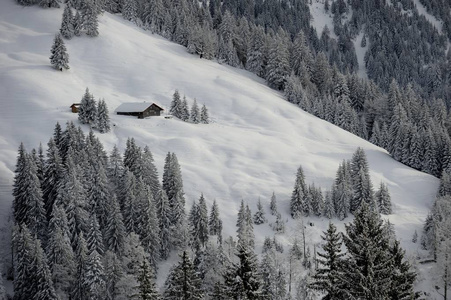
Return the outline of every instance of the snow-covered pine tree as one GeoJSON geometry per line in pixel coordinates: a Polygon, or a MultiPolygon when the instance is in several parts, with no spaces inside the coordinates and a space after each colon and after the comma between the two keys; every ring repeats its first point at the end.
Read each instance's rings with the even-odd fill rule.
{"type": "Polygon", "coordinates": [[[125,240],[126,233],[126,229],[123,221],[123,217],[117,200],[115,195],[113,194],[110,200],[108,207],[108,212],[106,222],[106,226],[104,229],[105,248],[117,255],[121,255],[123,252],[125,240]]]}
{"type": "Polygon", "coordinates": [[[103,300],[105,296],[106,288],[106,284],[104,278],[104,268],[101,259],[101,255],[94,249],[89,255],[86,262],[86,271],[84,279],[84,284],[88,289],[87,299],[98,300],[103,300]]]}
{"type": "Polygon", "coordinates": [[[270,45],[269,51],[268,62],[266,69],[266,79],[269,85],[274,88],[279,90],[283,90],[285,85],[286,80],[290,72],[289,58],[288,43],[287,37],[283,32],[279,32],[270,45]]]}
{"type": "Polygon", "coordinates": [[[161,185],[159,181],[158,171],[155,165],[154,159],[151,151],[148,146],[145,146],[141,159],[142,165],[141,175],[143,178],[144,183],[148,185],[152,191],[153,199],[156,200],[158,193],[161,189],[161,185]]]}
{"type": "Polygon", "coordinates": [[[387,186],[382,181],[379,190],[375,193],[375,197],[378,208],[380,213],[386,215],[388,215],[392,213],[392,208],[391,199],[387,186]]]}
{"type": "MultiPolygon", "coordinates": [[[[137,184],[135,175],[127,169],[126,170],[124,175],[122,205],[122,209],[124,220],[124,224],[126,228],[128,233],[135,232],[135,234],[139,230],[135,221],[137,220],[138,216],[141,212],[136,198],[137,196],[137,192],[143,192],[137,189],[137,184]]],[[[138,187],[141,188],[141,186],[138,187]]]]}
{"type": "MultiPolygon", "coordinates": [[[[98,9],[92,1],[85,1],[86,5],[85,4],[85,9],[83,10],[82,23],[83,28],[88,36],[93,37],[95,37],[99,35],[98,26],[98,9]]],[[[75,27],[77,27],[77,24],[75,24],[75,27]]]]}
{"type": "Polygon", "coordinates": [[[272,225],[272,229],[277,233],[284,233],[285,231],[285,223],[283,219],[281,214],[277,212],[276,219],[275,223],[273,224],[272,225]]]}
{"type": "Polygon", "coordinates": [[[106,291],[105,300],[113,300],[120,296],[118,285],[124,274],[120,259],[118,257],[114,252],[107,250],[105,253],[103,262],[104,266],[105,276],[106,291]]]}
{"type": "Polygon", "coordinates": [[[67,39],[71,39],[73,37],[74,33],[74,18],[71,7],[67,4],[65,7],[62,17],[62,21],[61,25],[60,32],[63,37],[67,39]]]}
{"type": "Polygon", "coordinates": [[[317,260],[321,266],[316,271],[316,273],[313,277],[313,282],[309,285],[313,289],[318,290],[326,294],[325,299],[339,299],[345,296],[341,286],[339,285],[342,274],[342,262],[345,254],[340,252],[342,243],[341,239],[341,235],[333,223],[329,223],[328,229],[321,237],[325,243],[321,247],[323,251],[317,253],[318,257],[317,260]]]}
{"type": "Polygon", "coordinates": [[[190,115],[190,119],[192,123],[196,124],[200,123],[201,119],[201,117],[198,105],[196,100],[195,98],[191,107],[190,115]]]}
{"type": "Polygon", "coordinates": [[[311,205],[312,211],[316,216],[320,217],[322,214],[324,209],[324,205],[325,205],[323,196],[322,191],[320,187],[316,188],[314,184],[312,184],[309,188],[309,193],[311,196],[311,205]]]}
{"type": "Polygon", "coordinates": [[[32,240],[33,244],[32,257],[33,257],[32,264],[32,268],[33,278],[29,278],[29,280],[32,280],[36,286],[36,290],[32,292],[33,293],[29,295],[34,295],[35,299],[59,300],[54,288],[52,280],[52,275],[50,271],[47,263],[47,259],[43,250],[41,244],[40,240],[35,237],[32,240]]]}
{"type": "Polygon", "coordinates": [[[86,237],[86,240],[88,249],[88,253],[90,254],[94,251],[98,251],[96,252],[101,256],[103,255],[104,251],[104,241],[103,236],[96,216],[93,212],[91,214],[88,221],[88,229],[86,237]]]}
{"type": "Polygon", "coordinates": [[[63,299],[69,296],[73,287],[76,268],[75,258],[68,234],[69,234],[66,215],[63,209],[55,205],[53,209],[49,225],[49,235],[46,249],[46,253],[48,260],[48,264],[51,272],[55,290],[59,298],[63,299]]]}
{"type": "Polygon", "coordinates": [[[97,114],[96,102],[95,101],[94,96],[90,93],[88,88],[86,88],[85,92],[81,100],[78,115],[78,119],[82,124],[86,124],[95,125],[97,114]]]}
{"type": "Polygon", "coordinates": [[[99,99],[97,109],[96,125],[95,126],[99,131],[101,133],[106,133],[110,131],[110,121],[108,108],[104,99],[99,99]]]}
{"type": "Polygon", "coordinates": [[[210,235],[216,235],[218,240],[219,244],[222,244],[222,221],[220,218],[219,213],[219,209],[216,200],[214,200],[212,206],[210,213],[208,225],[210,235]]]}
{"type": "Polygon", "coordinates": [[[73,290],[73,299],[86,299],[89,294],[89,287],[86,281],[87,264],[88,254],[88,248],[82,231],[81,233],[77,235],[75,248],[74,253],[75,251],[75,257],[77,264],[77,268],[75,278],[75,286],[73,290]]]}
{"type": "Polygon", "coordinates": [[[170,237],[171,237],[170,228],[171,224],[169,200],[168,199],[165,190],[161,189],[158,194],[157,199],[157,213],[159,224],[158,223],[159,229],[160,251],[160,255],[162,259],[167,259],[172,247],[170,237]]]}
{"type": "Polygon", "coordinates": [[[136,299],[143,300],[158,300],[160,299],[155,282],[154,281],[154,275],[148,265],[146,261],[143,261],[141,266],[140,273],[138,279],[139,285],[138,287],[139,291],[138,298],[136,299]]]}
{"type": "Polygon", "coordinates": [[[200,117],[200,123],[205,124],[209,124],[210,121],[208,112],[207,108],[204,103],[201,108],[200,117]]]}
{"type": "Polygon", "coordinates": [[[335,209],[333,201],[332,192],[330,191],[326,191],[325,193],[325,197],[324,210],[322,214],[324,216],[329,219],[330,219],[335,216],[335,209]]]}
{"type": "Polygon", "coordinates": [[[290,202],[290,210],[292,218],[297,218],[300,214],[308,215],[310,210],[309,205],[306,201],[307,192],[307,187],[305,183],[305,179],[303,171],[302,166],[300,166],[297,171],[295,183],[290,202]]]}
{"type": "Polygon", "coordinates": [[[59,154],[59,150],[52,137],[48,143],[48,147],[46,155],[47,157],[45,164],[44,171],[44,179],[41,187],[43,194],[44,207],[46,212],[47,220],[49,220],[52,212],[53,205],[57,197],[58,189],[59,184],[63,178],[64,174],[64,167],[61,158],[59,154]]]}
{"type": "Polygon", "coordinates": [[[83,28],[83,18],[79,12],[78,9],[73,19],[73,24],[74,30],[73,32],[75,36],[80,36],[82,32],[83,28]]]}
{"type": "Polygon", "coordinates": [[[138,178],[143,175],[142,174],[142,149],[137,145],[136,144],[135,140],[133,137],[127,139],[125,152],[124,153],[124,159],[123,163],[125,167],[129,169],[135,176],[137,178],[138,178]]]}
{"type": "Polygon", "coordinates": [[[135,22],[137,21],[138,13],[138,4],[136,0],[125,0],[124,2],[123,0],[122,14],[123,18],[128,21],[135,22]]]}
{"type": "Polygon", "coordinates": [[[347,280],[341,280],[339,285],[344,285],[343,288],[352,297],[362,297],[365,299],[376,299],[385,296],[390,290],[390,286],[391,278],[393,273],[391,268],[392,258],[389,253],[389,240],[386,234],[384,224],[378,213],[368,206],[367,202],[363,202],[356,214],[353,222],[345,225],[347,234],[342,237],[348,251],[349,258],[345,262],[343,278],[347,280]]]}
{"type": "Polygon", "coordinates": [[[228,270],[226,272],[224,276],[227,296],[233,299],[246,299],[253,300],[260,299],[261,295],[261,282],[258,273],[258,261],[255,254],[251,248],[244,246],[239,246],[237,255],[239,259],[239,263],[228,270]]]}
{"type": "Polygon", "coordinates": [[[268,221],[267,220],[265,216],[265,212],[261,203],[261,199],[259,197],[257,204],[257,210],[254,215],[253,218],[253,220],[254,224],[259,225],[264,223],[268,221]]]}
{"type": "Polygon", "coordinates": [[[163,299],[168,300],[183,299],[190,300],[203,299],[203,293],[201,289],[201,283],[197,275],[193,264],[188,256],[188,252],[184,251],[183,252],[180,257],[180,261],[173,268],[170,272],[166,280],[165,285],[165,289],[163,295],[163,299]]]}
{"type": "Polygon", "coordinates": [[[61,36],[62,35],[58,33],[57,35],[56,33],[54,40],[51,50],[50,62],[53,68],[57,69],[55,70],[63,71],[63,69],[69,69],[69,55],[67,52],[67,50],[63,40],[61,36]]]}
{"type": "Polygon", "coordinates": [[[205,199],[203,195],[204,194],[201,194],[198,205],[199,213],[197,223],[198,236],[202,247],[206,247],[209,237],[209,231],[208,222],[209,224],[208,213],[205,199]]]}
{"type": "Polygon", "coordinates": [[[353,197],[350,204],[350,210],[353,214],[358,210],[362,203],[366,203],[372,209],[377,209],[377,207],[374,198],[374,194],[370,177],[368,164],[365,152],[362,148],[358,148],[354,154],[351,160],[351,168],[350,172],[352,180],[353,186],[353,197]]]}
{"type": "Polygon", "coordinates": [[[181,105],[181,115],[180,119],[185,122],[190,120],[190,114],[188,106],[188,102],[187,101],[186,96],[184,96],[181,105]]]}
{"type": "Polygon", "coordinates": [[[15,224],[22,224],[26,225],[33,235],[37,235],[39,239],[45,240],[47,227],[47,222],[46,213],[39,180],[37,176],[37,167],[31,155],[27,153],[21,144],[19,151],[18,159],[16,165],[16,172],[14,180],[13,197],[14,195],[13,208],[13,212],[15,224]]]}
{"type": "Polygon", "coordinates": [[[277,207],[277,201],[275,193],[273,191],[272,197],[271,195],[270,206],[271,215],[277,215],[278,212],[277,207]]]}
{"type": "Polygon", "coordinates": [[[170,110],[170,114],[177,118],[181,119],[182,115],[182,101],[179,93],[178,90],[175,90],[171,103],[170,110]]]}
{"type": "Polygon", "coordinates": [[[349,162],[343,161],[340,165],[337,171],[336,179],[332,188],[332,198],[336,215],[341,221],[346,218],[350,209],[350,203],[352,199],[353,195],[352,183],[351,179],[349,162]]]}

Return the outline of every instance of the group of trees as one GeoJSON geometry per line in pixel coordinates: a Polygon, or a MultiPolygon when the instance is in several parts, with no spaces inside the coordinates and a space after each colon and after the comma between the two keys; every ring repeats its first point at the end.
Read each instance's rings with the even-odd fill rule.
{"type": "Polygon", "coordinates": [[[101,133],[106,133],[110,131],[110,121],[108,108],[104,99],[99,99],[97,105],[93,95],[90,93],[87,87],[86,90],[81,100],[78,113],[78,118],[81,124],[86,124],[90,125],[90,128],[95,128],[101,133]]]}
{"type": "Polygon", "coordinates": [[[439,190],[433,206],[427,218],[426,218],[421,239],[421,246],[425,249],[430,251],[432,257],[436,263],[435,268],[435,276],[436,282],[439,282],[439,287],[438,291],[443,295],[444,299],[447,299],[451,285],[451,200],[451,169],[447,169],[442,176],[440,182],[439,190]]]}
{"type": "Polygon", "coordinates": [[[381,182],[380,189],[376,192],[373,191],[373,187],[369,173],[369,168],[365,153],[362,148],[358,148],[350,161],[343,161],[338,168],[335,180],[331,190],[326,192],[324,197],[320,188],[316,188],[314,184],[307,187],[305,180],[305,176],[302,167],[298,167],[295,183],[290,202],[290,211],[293,218],[301,216],[307,217],[311,215],[320,216],[324,216],[330,219],[335,216],[341,220],[346,218],[350,212],[354,214],[359,210],[364,202],[370,209],[387,215],[392,213],[391,202],[390,196],[386,185],[381,182]]]}
{"type": "Polygon", "coordinates": [[[173,95],[173,99],[171,102],[170,110],[170,114],[178,118],[183,121],[187,122],[191,122],[195,124],[200,124],[198,123],[206,124],[210,123],[208,111],[204,103],[200,110],[196,99],[194,99],[191,109],[189,109],[186,97],[184,96],[182,100],[177,89],[173,95]]]}
{"type": "Polygon", "coordinates": [[[319,266],[314,275],[310,288],[320,291],[324,295],[322,299],[417,299],[421,296],[413,288],[416,276],[410,264],[404,257],[405,251],[400,248],[398,240],[394,240],[387,228],[390,224],[383,222],[378,213],[372,210],[365,202],[356,213],[354,221],[346,225],[346,234],[341,234],[332,223],[322,237],[324,241],[321,251],[317,253],[319,266]],[[342,247],[343,241],[347,251],[343,252],[342,247]]]}
{"type": "Polygon", "coordinates": [[[171,250],[184,249],[188,244],[195,245],[194,241],[202,241],[197,248],[201,252],[206,248],[209,235],[221,236],[222,226],[217,206],[214,202],[210,218],[205,219],[206,210],[204,197],[200,201],[200,218],[196,215],[193,220],[202,220],[202,227],[195,223],[190,224],[191,231],[186,230],[185,203],[180,167],[175,153],[168,153],[165,161],[162,185],[159,180],[152,154],[147,146],[143,149],[135,144],[134,138],[128,139],[123,157],[115,146],[108,157],[99,140],[95,137],[92,131],[86,136],[70,122],[64,131],[58,123],[45,153],[42,146],[28,153],[22,144],[19,149],[15,173],[13,212],[15,224],[13,233],[15,299],[29,299],[30,295],[39,295],[38,299],[118,299],[139,294],[145,299],[149,293],[156,293],[154,281],[158,261],[167,258],[171,250]]]}

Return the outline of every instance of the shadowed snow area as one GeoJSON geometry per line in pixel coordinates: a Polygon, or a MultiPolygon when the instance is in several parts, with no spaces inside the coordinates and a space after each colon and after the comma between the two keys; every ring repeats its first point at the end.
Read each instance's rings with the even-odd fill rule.
{"type": "MultiPolygon", "coordinates": [[[[80,100],[87,86],[97,99],[105,97],[114,125],[110,134],[97,134],[109,152],[115,143],[123,151],[127,137],[134,137],[140,146],[149,145],[161,176],[165,156],[168,151],[175,152],[181,165],[188,210],[192,202],[203,192],[209,208],[216,197],[224,223],[224,236],[235,235],[236,215],[241,199],[247,201],[254,212],[259,196],[269,213],[269,198],[274,190],[278,200],[279,211],[293,224],[289,215],[289,202],[297,167],[303,166],[308,185],[313,182],[325,190],[330,188],[339,164],[344,159],[350,159],[357,147],[364,147],[369,161],[373,184],[376,189],[382,180],[387,184],[393,200],[394,212],[389,218],[405,248],[418,247],[409,241],[415,229],[419,231],[434,198],[438,184],[437,179],[396,162],[383,150],[339,128],[308,114],[283,99],[282,95],[266,86],[263,80],[245,71],[229,67],[188,54],[184,48],[136,27],[117,16],[104,13],[99,19],[99,37],[75,37],[69,41],[65,40],[70,57],[70,71],[60,72],[50,68],[49,57],[54,35],[59,29],[63,9],[43,9],[36,7],[21,7],[10,0],[0,1],[0,185],[1,207],[3,213],[11,204],[12,198],[8,192],[11,188],[17,149],[21,140],[29,151],[41,142],[46,145],[58,120],[63,126],[68,121],[74,121],[78,126],[77,115],[70,112],[69,105],[80,100]],[[114,115],[114,111],[120,104],[128,102],[155,102],[168,112],[172,95],[176,89],[192,103],[194,98],[208,108],[212,123],[207,125],[186,123],[173,118],[154,117],[142,120],[132,117],[114,115]]],[[[312,238],[316,242],[321,241],[317,231],[324,230],[329,222],[325,219],[311,218],[314,223],[312,238]]],[[[272,235],[269,224],[254,226],[259,248],[265,235],[272,235]]],[[[280,240],[288,241],[288,234],[280,240]]]]}

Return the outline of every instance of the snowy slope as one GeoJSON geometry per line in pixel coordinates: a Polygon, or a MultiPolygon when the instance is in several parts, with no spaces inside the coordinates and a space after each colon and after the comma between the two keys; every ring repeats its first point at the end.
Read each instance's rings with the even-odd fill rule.
{"type": "MultiPolygon", "coordinates": [[[[298,166],[303,165],[307,181],[329,190],[339,163],[344,159],[349,159],[357,147],[363,147],[368,155],[373,183],[376,188],[382,180],[387,183],[393,200],[394,214],[389,216],[404,247],[413,255],[418,247],[409,241],[415,229],[419,231],[433,200],[439,182],[436,178],[409,168],[395,161],[383,150],[351,134],[306,113],[283,99],[282,95],[268,88],[261,79],[247,72],[200,59],[187,53],[184,48],[137,28],[119,17],[105,13],[100,19],[100,36],[96,38],[80,37],[66,42],[70,57],[70,71],[62,73],[51,69],[48,58],[54,35],[59,29],[62,9],[43,9],[36,7],[20,7],[11,0],[0,1],[0,92],[1,98],[0,121],[0,218],[4,221],[12,201],[10,194],[17,149],[20,142],[29,150],[47,142],[57,120],[62,124],[71,120],[78,124],[77,116],[71,113],[69,107],[73,102],[79,102],[87,86],[96,98],[106,98],[114,125],[112,132],[99,136],[109,152],[115,143],[123,150],[127,137],[134,137],[140,146],[149,145],[161,175],[165,155],[169,151],[176,153],[181,165],[188,206],[203,192],[210,208],[214,197],[218,202],[225,227],[224,236],[235,235],[236,214],[241,199],[247,201],[254,212],[259,196],[267,208],[273,190],[277,195],[279,209],[289,221],[289,199],[298,166]],[[144,119],[113,115],[114,110],[123,102],[154,102],[168,110],[172,95],[175,89],[186,95],[191,104],[195,97],[200,104],[205,103],[214,123],[206,125],[196,125],[159,117],[144,119]]],[[[318,232],[326,228],[328,220],[312,219],[316,226],[309,228],[313,242],[320,242],[318,232]]],[[[271,228],[266,224],[255,227],[258,250],[265,235],[272,235],[271,228]]],[[[280,238],[287,243],[290,234],[280,238]]]]}

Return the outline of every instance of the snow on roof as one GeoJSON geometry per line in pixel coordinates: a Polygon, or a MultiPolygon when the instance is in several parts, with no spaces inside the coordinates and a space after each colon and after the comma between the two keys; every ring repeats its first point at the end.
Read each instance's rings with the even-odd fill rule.
{"type": "Polygon", "coordinates": [[[154,103],[146,102],[133,102],[131,103],[122,103],[116,110],[116,112],[141,112],[143,111],[153,104],[154,103]]]}

